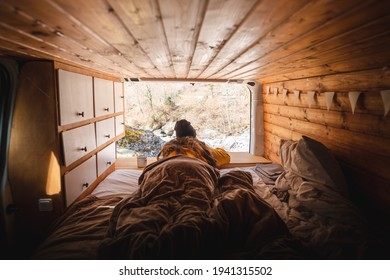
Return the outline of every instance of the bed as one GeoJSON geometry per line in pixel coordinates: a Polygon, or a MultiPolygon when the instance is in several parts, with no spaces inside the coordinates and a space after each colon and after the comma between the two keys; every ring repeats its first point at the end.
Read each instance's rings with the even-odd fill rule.
{"type": "Polygon", "coordinates": [[[348,198],[348,189],[337,162],[324,145],[304,136],[300,141],[282,140],[280,147],[281,165],[274,163],[243,167],[217,169],[198,159],[182,155],[165,158],[148,165],[144,170],[115,170],[95,188],[92,194],[72,205],[53,226],[47,238],[33,255],[33,259],[377,259],[388,258],[386,246],[370,229],[369,224],[365,217],[348,198]]]}

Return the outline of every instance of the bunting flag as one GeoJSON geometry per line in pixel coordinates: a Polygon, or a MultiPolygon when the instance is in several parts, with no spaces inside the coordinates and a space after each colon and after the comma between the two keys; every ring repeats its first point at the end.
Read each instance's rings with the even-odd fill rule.
{"type": "Polygon", "coordinates": [[[330,107],[330,106],[332,103],[332,102],[335,92],[325,92],[326,104],[328,112],[330,107]]]}
{"type": "Polygon", "coordinates": [[[266,86],[266,95],[268,95],[270,91],[270,86],[266,86]]]}
{"type": "Polygon", "coordinates": [[[285,101],[287,97],[288,90],[284,88],[282,91],[283,97],[283,101],[285,101]]]}
{"type": "Polygon", "coordinates": [[[308,93],[307,91],[308,99],[308,103],[310,109],[313,102],[314,102],[315,92],[316,91],[309,91],[308,93]]]}
{"type": "Polygon", "coordinates": [[[354,113],[358,99],[361,93],[362,92],[356,91],[352,91],[348,93],[349,100],[351,105],[352,111],[353,115],[354,113]]]}
{"type": "Polygon", "coordinates": [[[384,116],[386,116],[390,109],[390,90],[383,90],[381,91],[380,91],[382,98],[382,99],[384,106],[384,116]]]}
{"type": "Polygon", "coordinates": [[[278,88],[276,87],[277,88],[273,88],[274,96],[276,97],[278,94],[278,88]]]}
{"type": "Polygon", "coordinates": [[[295,103],[298,103],[299,102],[300,92],[299,90],[294,90],[294,97],[295,103]]]}

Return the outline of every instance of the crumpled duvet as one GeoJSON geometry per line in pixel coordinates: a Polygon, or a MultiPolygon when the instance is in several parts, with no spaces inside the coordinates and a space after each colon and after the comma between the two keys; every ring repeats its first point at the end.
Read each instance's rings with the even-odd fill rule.
{"type": "Polygon", "coordinates": [[[254,192],[252,185],[252,177],[248,172],[240,171],[233,171],[226,174],[221,177],[218,170],[198,159],[180,155],[163,159],[147,166],[139,179],[139,190],[134,194],[122,200],[115,208],[111,216],[106,236],[101,243],[98,249],[98,257],[102,259],[210,259],[237,258],[246,259],[253,258],[283,259],[302,258],[295,242],[291,237],[284,223],[273,209],[254,192]]]}
{"type": "Polygon", "coordinates": [[[316,182],[307,180],[289,170],[280,175],[275,185],[274,189],[284,192],[288,192],[289,198],[287,202],[283,202],[284,207],[278,207],[277,204],[273,205],[288,227],[292,235],[299,240],[305,247],[309,247],[314,259],[387,259],[389,255],[387,246],[374,233],[369,227],[369,224],[365,217],[354,204],[341,193],[334,190],[323,184],[316,182]]]}

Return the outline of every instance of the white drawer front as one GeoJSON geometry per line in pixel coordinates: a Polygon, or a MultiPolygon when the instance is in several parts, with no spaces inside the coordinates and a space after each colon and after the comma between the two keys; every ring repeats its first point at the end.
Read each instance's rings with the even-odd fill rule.
{"type": "Polygon", "coordinates": [[[110,118],[105,120],[97,122],[96,123],[96,137],[97,145],[98,147],[115,137],[115,127],[114,118],[110,118]]]}
{"type": "Polygon", "coordinates": [[[114,113],[114,104],[113,85],[113,81],[106,80],[98,78],[94,78],[94,93],[95,97],[94,101],[95,109],[95,117],[103,116],[105,115],[114,113]]]}
{"type": "Polygon", "coordinates": [[[65,164],[67,166],[69,165],[90,152],[96,148],[95,131],[95,127],[93,123],[88,125],[69,130],[62,133],[63,145],[65,164]]]}
{"type": "Polygon", "coordinates": [[[85,120],[94,117],[93,104],[93,87],[92,77],[87,76],[62,70],[58,70],[59,95],[60,111],[60,124],[63,125],[85,120]]]}
{"type": "Polygon", "coordinates": [[[123,88],[123,84],[119,82],[114,82],[114,88],[115,112],[123,112],[124,110],[124,97],[123,88]]]}
{"type": "Polygon", "coordinates": [[[98,176],[99,176],[108,168],[114,163],[116,159],[116,155],[115,142],[114,142],[99,152],[98,151],[97,158],[97,162],[98,176]]]}
{"type": "Polygon", "coordinates": [[[89,186],[95,181],[97,177],[96,168],[96,156],[94,156],[89,159],[81,164],[71,171],[64,176],[65,182],[66,204],[68,206],[89,186]]]}
{"type": "Polygon", "coordinates": [[[115,118],[115,122],[116,136],[124,132],[124,120],[123,115],[119,115],[121,116],[116,116],[115,118]]]}

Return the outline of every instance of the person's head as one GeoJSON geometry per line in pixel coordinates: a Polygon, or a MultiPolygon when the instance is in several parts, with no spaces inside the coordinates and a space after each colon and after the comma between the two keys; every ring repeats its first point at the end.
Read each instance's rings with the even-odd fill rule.
{"type": "Polygon", "coordinates": [[[182,120],[177,121],[175,125],[174,129],[176,133],[176,137],[196,137],[196,131],[193,127],[190,122],[184,119],[180,119],[182,120]]]}

